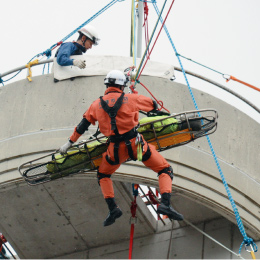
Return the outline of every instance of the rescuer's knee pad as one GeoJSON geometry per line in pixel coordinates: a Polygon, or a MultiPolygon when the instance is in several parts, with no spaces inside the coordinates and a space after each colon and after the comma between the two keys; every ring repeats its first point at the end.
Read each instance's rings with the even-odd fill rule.
{"type": "Polygon", "coordinates": [[[104,178],[109,178],[112,176],[110,174],[106,174],[100,173],[98,170],[97,172],[97,177],[99,186],[100,184],[100,180],[104,178]]]}
{"type": "Polygon", "coordinates": [[[159,172],[158,171],[158,176],[162,174],[163,173],[168,174],[172,180],[174,176],[172,167],[170,166],[165,168],[164,169],[159,172]]]}

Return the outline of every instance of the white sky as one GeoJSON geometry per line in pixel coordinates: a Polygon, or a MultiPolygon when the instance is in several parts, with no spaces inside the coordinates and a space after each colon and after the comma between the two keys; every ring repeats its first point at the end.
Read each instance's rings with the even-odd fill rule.
{"type": "MultiPolygon", "coordinates": [[[[260,21],[259,17],[260,5],[260,0],[175,0],[166,24],[178,52],[183,55],[225,74],[232,75],[259,88],[260,86],[258,77],[260,65],[260,21]]],[[[0,19],[1,44],[0,53],[0,74],[25,64],[35,55],[44,51],[54,44],[62,39],[110,2],[110,0],[80,0],[74,1],[62,0],[47,0],[43,1],[37,0],[0,0],[0,8],[1,12],[0,19]]],[[[110,55],[129,56],[130,40],[131,0],[126,0],[117,3],[95,19],[91,24],[96,27],[99,32],[101,40],[99,45],[88,52],[89,55],[110,55]]],[[[226,83],[222,76],[193,63],[182,59],[184,68],[214,80],[238,93],[260,108],[260,93],[236,82],[226,83]]],[[[206,84],[192,77],[188,77],[191,87],[200,89],[221,98],[247,113],[260,123],[260,115],[252,109],[229,94],[222,91],[210,84],[206,84]]],[[[152,60],[170,64],[180,67],[171,45],[163,30],[151,56],[152,60]]],[[[149,3],[149,24],[150,36],[157,18],[153,5],[149,3]]],[[[184,83],[182,74],[176,71],[176,81],[184,83]]],[[[33,69],[33,75],[42,74],[42,68],[33,69]]],[[[16,80],[27,77],[25,71],[14,79],[16,80]]],[[[172,1],[168,0],[164,13],[164,17],[172,1]]],[[[165,0],[157,0],[157,4],[160,9],[165,0]]],[[[77,40],[77,33],[67,40],[77,40]]],[[[8,76],[2,79],[7,80],[8,76]]]]}

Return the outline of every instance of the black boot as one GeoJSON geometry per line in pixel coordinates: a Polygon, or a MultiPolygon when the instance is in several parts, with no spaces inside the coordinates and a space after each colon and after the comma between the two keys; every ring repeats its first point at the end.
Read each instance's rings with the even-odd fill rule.
{"type": "Polygon", "coordinates": [[[161,196],[161,203],[158,208],[157,211],[158,215],[159,214],[167,215],[170,219],[178,220],[179,221],[184,219],[182,214],[181,214],[176,211],[171,207],[170,202],[171,194],[169,193],[163,193],[161,196]]]}
{"type": "Polygon", "coordinates": [[[122,212],[120,208],[116,205],[115,200],[114,198],[105,198],[107,205],[108,203],[109,213],[103,224],[104,226],[108,226],[114,223],[115,221],[115,219],[119,218],[122,214],[122,212]]]}

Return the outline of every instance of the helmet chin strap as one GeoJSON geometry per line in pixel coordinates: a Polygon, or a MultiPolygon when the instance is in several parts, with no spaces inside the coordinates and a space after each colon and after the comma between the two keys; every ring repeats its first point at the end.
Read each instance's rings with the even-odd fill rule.
{"type": "Polygon", "coordinates": [[[85,41],[84,41],[81,39],[83,46],[85,49],[86,50],[85,44],[88,38],[86,37],[85,41]]]}

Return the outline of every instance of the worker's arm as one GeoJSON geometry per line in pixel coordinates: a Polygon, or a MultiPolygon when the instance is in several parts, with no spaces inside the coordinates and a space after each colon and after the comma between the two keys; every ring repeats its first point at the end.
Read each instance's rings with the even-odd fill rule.
{"type": "Polygon", "coordinates": [[[77,68],[84,69],[86,66],[86,64],[84,60],[80,59],[71,59],[70,56],[74,54],[77,49],[77,48],[73,43],[69,42],[68,43],[64,43],[60,48],[57,55],[57,63],[61,66],[69,66],[73,65],[79,67],[77,68]]]}
{"type": "Polygon", "coordinates": [[[149,110],[147,114],[148,117],[153,116],[160,116],[164,115],[169,116],[170,114],[170,113],[159,110],[158,109],[158,104],[157,102],[153,100],[154,106],[154,110],[153,108],[150,112],[149,110]]]}
{"type": "Polygon", "coordinates": [[[157,102],[156,102],[149,97],[144,96],[142,95],[138,95],[138,96],[136,100],[137,110],[147,112],[153,111],[158,109],[158,107],[157,102]]]}
{"type": "Polygon", "coordinates": [[[81,135],[85,133],[85,131],[87,131],[89,126],[91,123],[85,118],[83,118],[79,124],[75,128],[73,134],[69,137],[71,138],[69,138],[72,143],[76,142],[81,135]]]}
{"type": "Polygon", "coordinates": [[[74,142],[76,142],[81,135],[87,131],[89,126],[91,123],[85,118],[83,118],[80,123],[76,126],[73,133],[70,137],[67,143],[60,147],[59,151],[62,155],[63,154],[67,153],[67,150],[72,146],[74,142]]]}
{"type": "Polygon", "coordinates": [[[58,52],[57,57],[57,63],[61,66],[69,66],[73,65],[73,59],[70,58],[70,57],[74,52],[76,48],[74,44],[72,43],[65,43],[63,44],[62,44],[58,52]]]}
{"type": "Polygon", "coordinates": [[[158,110],[158,103],[150,98],[145,96],[139,95],[138,100],[137,98],[137,102],[138,110],[139,110],[147,112],[147,115],[150,116],[166,115],[170,115],[170,113],[166,112],[165,112],[158,110]]]}

